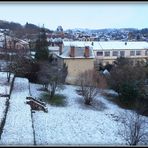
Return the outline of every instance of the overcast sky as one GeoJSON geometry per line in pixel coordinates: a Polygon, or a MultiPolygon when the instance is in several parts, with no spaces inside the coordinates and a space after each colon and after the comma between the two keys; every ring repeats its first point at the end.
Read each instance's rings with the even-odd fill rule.
{"type": "Polygon", "coordinates": [[[20,3],[16,2],[0,2],[0,20],[11,21],[21,23],[23,26],[26,22],[35,24],[40,26],[40,27],[44,24],[45,27],[54,30],[60,25],[62,26],[64,30],[68,29],[79,28],[98,29],[107,28],[135,28],[139,29],[144,28],[148,28],[148,2],[130,2],[132,3],[124,2],[91,2],[93,3],[87,2],[80,2],[82,3],[74,2],[37,2],[24,2],[20,3]]]}

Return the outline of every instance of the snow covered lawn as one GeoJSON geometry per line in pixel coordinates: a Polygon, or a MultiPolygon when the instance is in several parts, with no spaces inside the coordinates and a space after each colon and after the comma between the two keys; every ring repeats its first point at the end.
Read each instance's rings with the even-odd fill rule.
{"type": "Polygon", "coordinates": [[[26,101],[26,96],[29,96],[29,88],[28,90],[29,85],[27,84],[29,84],[27,79],[19,78],[15,78],[14,85],[10,99],[10,103],[6,119],[6,121],[1,138],[0,143],[4,145],[21,145],[25,144],[32,145],[34,144],[34,139],[33,132],[31,115],[31,111],[30,106],[25,103],[26,101]]]}
{"type": "Polygon", "coordinates": [[[8,98],[4,97],[0,97],[0,128],[2,126],[2,122],[5,116],[6,110],[6,103],[8,98]]]}
{"type": "MultiPolygon", "coordinates": [[[[117,115],[118,117],[118,111],[120,110],[117,106],[106,100],[102,96],[98,95],[97,99],[102,101],[106,106],[106,107],[107,108],[102,111],[97,110],[85,107],[80,103],[82,98],[76,93],[76,87],[71,85],[66,85],[64,90],[60,91],[60,93],[65,95],[67,98],[67,106],[65,107],[56,107],[49,105],[48,106],[48,113],[44,113],[43,111],[36,111],[33,114],[34,125],[35,131],[35,137],[37,145],[91,145],[120,145],[125,144],[125,142],[118,134],[118,124],[115,117],[117,115]]],[[[42,92],[37,91],[41,86],[35,84],[31,84],[31,89],[32,95],[36,96],[36,97],[42,92]]]]}
{"type": "MultiPolygon", "coordinates": [[[[125,141],[123,139],[118,133],[118,129],[120,129],[122,125],[118,118],[120,114],[124,109],[119,108],[119,107],[103,97],[100,92],[96,98],[97,102],[101,101],[104,107],[101,110],[99,105],[94,108],[85,106],[81,97],[76,92],[78,87],[70,85],[65,85],[64,90],[57,92],[66,96],[67,104],[63,107],[58,107],[47,105],[48,109],[48,113],[41,111],[34,111],[33,116],[33,121],[31,118],[31,113],[30,106],[24,102],[26,102],[26,96],[29,96],[29,84],[27,79],[19,78],[15,78],[14,85],[11,96],[10,100],[10,104],[3,132],[1,137],[0,144],[3,145],[34,145],[34,139],[37,146],[42,145],[98,145],[110,145],[114,146],[121,145],[125,145],[125,141]]],[[[31,82],[30,87],[32,96],[38,98],[43,91],[40,91],[42,86],[38,84],[32,84],[31,82]]]]}
{"type": "MultiPolygon", "coordinates": [[[[13,76],[15,75],[12,74],[10,79],[10,83],[7,83],[7,73],[5,72],[0,72],[0,94],[6,95],[4,94],[10,94],[10,86],[12,82],[13,76]]],[[[6,111],[7,104],[6,103],[8,98],[6,97],[0,97],[0,128],[2,126],[2,122],[4,119],[6,111]]]]}
{"type": "Polygon", "coordinates": [[[0,94],[9,94],[10,92],[10,86],[12,82],[12,80],[14,76],[15,75],[11,74],[10,81],[10,83],[7,82],[7,73],[5,72],[0,72],[0,94]]]}

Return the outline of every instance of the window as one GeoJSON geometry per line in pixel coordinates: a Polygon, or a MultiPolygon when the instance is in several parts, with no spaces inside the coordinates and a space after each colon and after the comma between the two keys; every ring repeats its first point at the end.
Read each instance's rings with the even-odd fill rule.
{"type": "Polygon", "coordinates": [[[130,56],[135,56],[135,51],[130,51],[130,56]]]}
{"type": "Polygon", "coordinates": [[[107,51],[105,52],[104,53],[105,56],[110,56],[110,51],[107,51]]]}
{"type": "Polygon", "coordinates": [[[136,55],[141,55],[141,51],[136,51],[136,55]]]}
{"type": "Polygon", "coordinates": [[[118,51],[113,51],[113,55],[112,53],[113,56],[118,56],[118,51]]]}
{"type": "Polygon", "coordinates": [[[125,51],[120,51],[120,56],[123,57],[125,56],[125,51]]]}
{"type": "Polygon", "coordinates": [[[97,56],[103,56],[103,52],[98,51],[97,54],[97,56]]]}

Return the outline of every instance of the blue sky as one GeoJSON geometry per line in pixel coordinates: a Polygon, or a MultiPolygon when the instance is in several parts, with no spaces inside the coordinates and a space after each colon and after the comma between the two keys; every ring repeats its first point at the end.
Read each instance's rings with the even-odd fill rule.
{"type": "Polygon", "coordinates": [[[33,23],[40,26],[44,25],[47,28],[54,30],[60,25],[65,29],[80,28],[100,29],[105,28],[137,28],[139,29],[144,28],[148,28],[148,2],[111,2],[69,2],[70,3],[64,2],[18,2],[0,2],[0,20],[12,21],[20,23],[23,25],[27,22],[29,23],[33,23]]]}

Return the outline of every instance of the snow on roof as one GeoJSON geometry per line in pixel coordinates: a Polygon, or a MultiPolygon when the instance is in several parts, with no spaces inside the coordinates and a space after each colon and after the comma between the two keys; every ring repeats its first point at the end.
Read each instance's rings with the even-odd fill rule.
{"type": "MultiPolygon", "coordinates": [[[[65,46],[63,50],[63,51],[62,55],[60,55],[58,54],[59,57],[64,58],[83,58],[81,59],[86,58],[85,56],[84,55],[84,49],[86,48],[82,47],[78,46],[80,47],[76,46],[75,49],[75,56],[74,57],[70,57],[70,46],[65,46]]],[[[90,58],[94,58],[94,53],[92,48],[90,46],[89,51],[89,57],[87,57],[89,59],[90,58]]]]}
{"type": "Polygon", "coordinates": [[[0,36],[3,36],[4,34],[5,33],[1,33],[0,31],[0,36]]]}
{"type": "Polygon", "coordinates": [[[106,68],[103,72],[103,74],[107,75],[110,74],[108,70],[106,68]]]}
{"type": "Polygon", "coordinates": [[[52,42],[62,42],[62,39],[60,38],[47,38],[48,43],[49,41],[52,42]]]}
{"type": "Polygon", "coordinates": [[[86,42],[82,41],[65,41],[63,42],[64,46],[71,46],[80,47],[91,46],[91,42],[88,42],[84,41],[86,42]]]}
{"type": "Polygon", "coordinates": [[[64,42],[64,46],[73,45],[78,47],[82,47],[89,46],[93,47],[93,50],[119,50],[124,49],[122,50],[128,49],[126,50],[131,49],[148,49],[148,42],[140,41],[134,42],[136,41],[132,42],[134,41],[127,42],[121,41],[100,41],[102,42],[94,41],[64,41],[63,44],[64,42]]]}
{"type": "Polygon", "coordinates": [[[51,51],[59,51],[59,46],[48,46],[48,50],[51,51]]]}
{"type": "Polygon", "coordinates": [[[111,50],[110,49],[114,50],[121,49],[125,49],[123,50],[128,49],[148,49],[148,43],[146,42],[130,42],[116,41],[110,41],[108,42],[96,42],[95,41],[94,46],[93,48],[97,50],[107,49],[111,50]]]}
{"type": "Polygon", "coordinates": [[[29,44],[27,41],[20,39],[18,40],[23,44],[29,44]]]}
{"type": "Polygon", "coordinates": [[[31,55],[35,55],[37,53],[35,51],[31,51],[31,55]]]}

